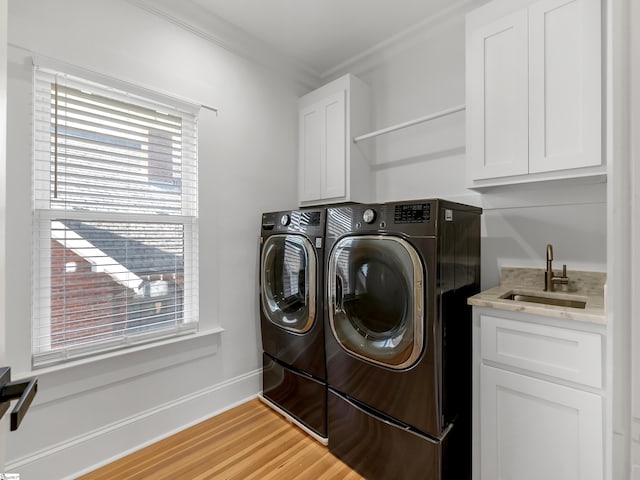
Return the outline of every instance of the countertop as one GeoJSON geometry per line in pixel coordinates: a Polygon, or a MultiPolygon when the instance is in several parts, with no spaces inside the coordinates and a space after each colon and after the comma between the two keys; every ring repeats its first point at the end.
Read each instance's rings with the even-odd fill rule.
{"type": "Polygon", "coordinates": [[[604,297],[604,288],[607,274],[600,272],[574,271],[568,269],[569,285],[555,285],[555,292],[544,292],[544,269],[504,267],[501,270],[501,284],[477,294],[468,299],[468,305],[492,308],[502,310],[529,313],[551,317],[568,319],[600,324],[607,324],[604,297]],[[586,301],[586,305],[584,309],[510,300],[503,298],[513,292],[544,297],[586,301]]]}

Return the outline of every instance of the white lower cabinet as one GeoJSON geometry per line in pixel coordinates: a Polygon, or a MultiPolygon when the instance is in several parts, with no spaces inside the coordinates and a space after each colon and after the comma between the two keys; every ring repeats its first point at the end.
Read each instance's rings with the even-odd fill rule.
{"type": "Polygon", "coordinates": [[[500,480],[601,480],[603,473],[602,397],[598,395],[493,367],[482,365],[481,370],[481,428],[482,478],[500,480]]]}
{"type": "Polygon", "coordinates": [[[587,331],[577,329],[554,326],[553,319],[532,315],[474,308],[474,479],[491,480],[597,480],[604,478],[604,405],[602,369],[603,336],[592,326],[587,326],[587,331]],[[589,357],[589,363],[585,364],[585,357],[589,357]]]}

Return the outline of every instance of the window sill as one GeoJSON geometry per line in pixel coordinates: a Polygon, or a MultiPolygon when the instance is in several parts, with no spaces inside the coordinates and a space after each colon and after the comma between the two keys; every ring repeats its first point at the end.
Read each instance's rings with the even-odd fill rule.
{"type": "MultiPolygon", "coordinates": [[[[225,330],[221,327],[214,328],[185,335],[129,347],[88,357],[70,361],[51,366],[39,368],[32,368],[29,372],[20,374],[15,376],[16,379],[37,376],[41,376],[64,371],[80,367],[90,366],[94,364],[99,364],[111,359],[124,359],[137,353],[147,351],[154,351],[160,348],[178,344],[192,342],[201,339],[220,335],[225,330]]],[[[154,368],[149,370],[156,370],[154,368]]]]}

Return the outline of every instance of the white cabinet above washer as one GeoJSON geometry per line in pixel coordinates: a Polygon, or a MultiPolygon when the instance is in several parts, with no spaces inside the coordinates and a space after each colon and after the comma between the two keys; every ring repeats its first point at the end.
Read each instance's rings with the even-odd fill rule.
{"type": "Polygon", "coordinates": [[[496,0],[468,14],[466,27],[467,143],[467,174],[469,187],[477,187],[586,176],[604,176],[605,170],[602,148],[602,29],[601,0],[496,0]]]}
{"type": "Polygon", "coordinates": [[[355,144],[352,138],[371,130],[370,93],[368,86],[356,77],[348,74],[300,98],[299,103],[299,157],[298,161],[299,201],[301,206],[349,201],[364,202],[373,202],[373,189],[370,165],[371,145],[355,144]]]}

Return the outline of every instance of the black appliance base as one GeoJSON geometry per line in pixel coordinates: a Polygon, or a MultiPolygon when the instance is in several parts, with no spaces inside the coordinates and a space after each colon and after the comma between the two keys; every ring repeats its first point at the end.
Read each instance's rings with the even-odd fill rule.
{"type": "Polygon", "coordinates": [[[327,438],[327,426],[326,422],[327,410],[327,387],[325,383],[290,368],[281,363],[267,354],[263,352],[263,396],[268,401],[281,409],[310,430],[321,437],[327,438]]]}
{"type": "Polygon", "coordinates": [[[458,434],[463,433],[452,424],[443,434],[442,438],[436,439],[423,435],[407,426],[394,422],[330,389],[328,389],[328,428],[330,452],[366,478],[372,480],[459,480],[470,479],[470,456],[466,456],[464,449],[459,450],[459,441],[458,434]]]}

